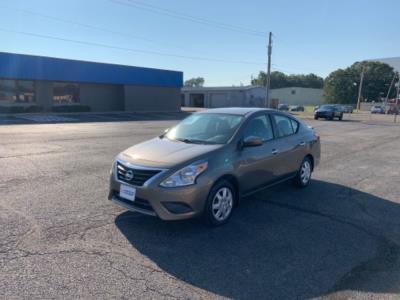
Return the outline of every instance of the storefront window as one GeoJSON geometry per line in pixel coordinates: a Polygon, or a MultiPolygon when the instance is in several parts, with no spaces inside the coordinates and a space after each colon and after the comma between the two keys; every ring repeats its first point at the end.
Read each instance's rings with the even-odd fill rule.
{"type": "Polygon", "coordinates": [[[16,102],[20,102],[24,103],[29,102],[35,102],[35,95],[34,82],[32,81],[19,81],[21,80],[17,81],[16,82],[17,91],[16,102]]]}
{"type": "Polygon", "coordinates": [[[80,89],[78,84],[72,83],[67,83],[55,82],[57,83],[53,83],[53,103],[56,104],[69,104],[80,103],[80,89]]]}
{"type": "Polygon", "coordinates": [[[13,80],[8,80],[0,79],[0,104],[13,103],[28,103],[35,102],[35,90],[33,81],[13,80]]]}

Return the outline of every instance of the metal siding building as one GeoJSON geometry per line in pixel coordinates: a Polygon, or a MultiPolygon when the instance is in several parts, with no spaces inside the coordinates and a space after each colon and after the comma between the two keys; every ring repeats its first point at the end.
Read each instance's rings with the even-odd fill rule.
{"type": "Polygon", "coordinates": [[[265,98],[265,88],[260,86],[245,86],[241,87],[186,87],[182,88],[182,103],[184,106],[205,107],[209,108],[224,107],[263,107],[265,98]]]}
{"type": "Polygon", "coordinates": [[[288,88],[271,89],[271,98],[278,99],[279,103],[283,104],[294,105],[319,105],[323,103],[323,89],[306,88],[298,87],[286,87],[288,88]]]}
{"type": "MultiPolygon", "coordinates": [[[[242,107],[264,107],[265,103],[266,91],[265,87],[259,86],[245,86],[241,87],[186,87],[182,88],[182,103],[184,106],[205,107],[209,108],[222,107],[230,107],[235,106],[242,107]]],[[[271,101],[276,100],[277,103],[282,103],[292,105],[314,105],[321,104],[323,99],[323,90],[319,89],[292,87],[287,88],[271,89],[271,101]]]]}
{"type": "Polygon", "coordinates": [[[183,80],[183,72],[119,65],[44,57],[0,52],[0,106],[15,105],[37,105],[49,110],[58,105],[85,105],[90,107],[91,111],[117,111],[121,110],[136,111],[180,111],[180,90],[183,80]]]}

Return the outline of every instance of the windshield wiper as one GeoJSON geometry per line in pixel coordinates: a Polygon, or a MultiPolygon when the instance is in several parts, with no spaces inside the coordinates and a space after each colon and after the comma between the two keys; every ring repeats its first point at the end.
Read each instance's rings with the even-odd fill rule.
{"type": "Polygon", "coordinates": [[[192,144],[200,144],[205,143],[204,141],[192,139],[187,138],[184,138],[180,139],[175,139],[177,140],[185,143],[192,144]]]}
{"type": "Polygon", "coordinates": [[[174,139],[185,143],[192,144],[203,144],[208,145],[212,144],[216,144],[218,143],[204,140],[200,140],[185,138],[181,138],[183,139],[174,139]]]}

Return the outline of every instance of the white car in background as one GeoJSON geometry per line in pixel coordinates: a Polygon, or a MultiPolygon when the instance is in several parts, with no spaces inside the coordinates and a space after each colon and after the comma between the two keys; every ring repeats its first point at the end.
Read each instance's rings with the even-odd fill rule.
{"type": "Polygon", "coordinates": [[[385,114],[385,111],[382,106],[376,105],[375,105],[371,107],[371,114],[385,114]]]}

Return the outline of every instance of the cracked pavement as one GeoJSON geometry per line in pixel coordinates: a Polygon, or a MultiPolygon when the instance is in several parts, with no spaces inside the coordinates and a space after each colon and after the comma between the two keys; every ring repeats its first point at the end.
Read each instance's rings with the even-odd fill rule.
{"type": "Polygon", "coordinates": [[[322,135],[322,162],[314,174],[314,180],[308,188],[299,190],[286,183],[244,199],[228,224],[211,230],[195,220],[168,223],[119,208],[107,200],[109,170],[115,154],[131,145],[157,135],[177,121],[161,116],[157,119],[118,122],[6,125],[0,126],[0,299],[160,299],[213,299],[224,298],[247,299],[308,299],[313,298],[336,299],[399,299],[400,288],[400,126],[367,117],[346,115],[343,122],[306,120],[322,135]]]}

